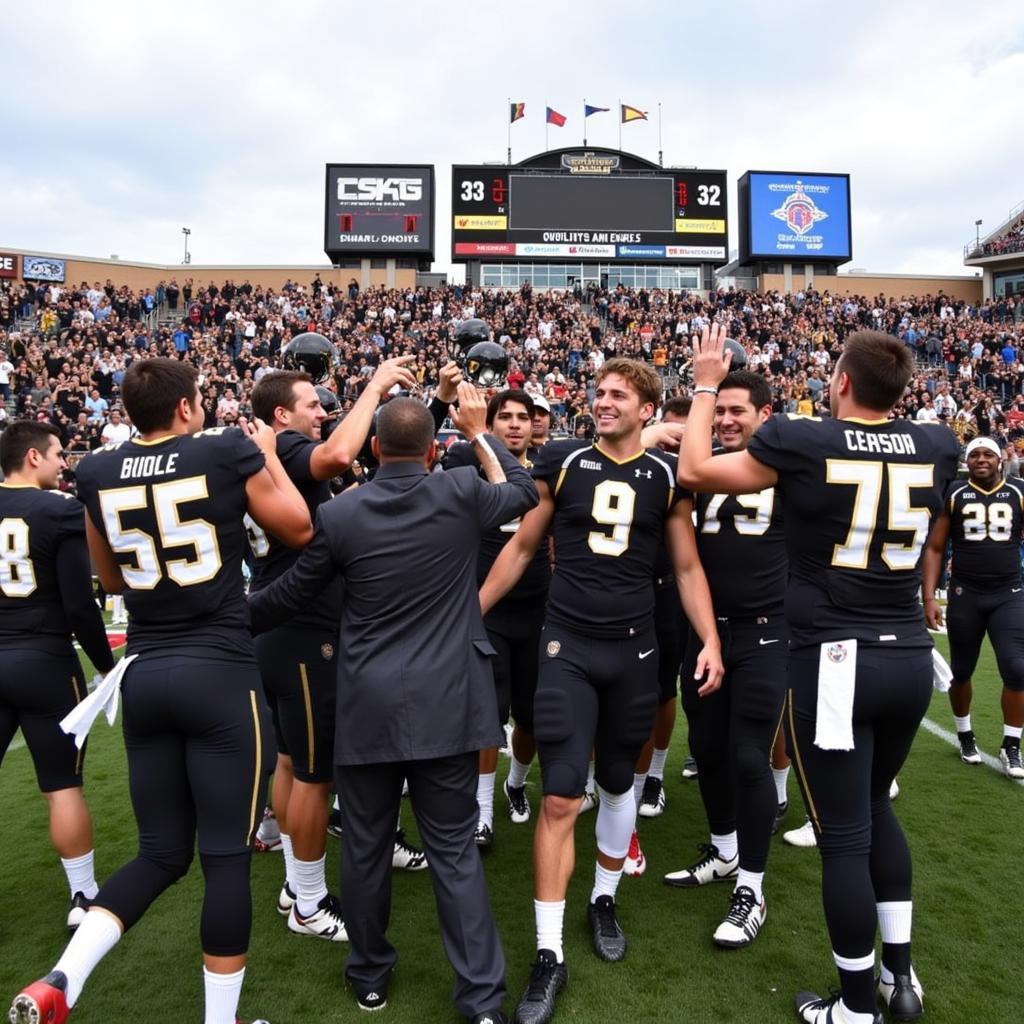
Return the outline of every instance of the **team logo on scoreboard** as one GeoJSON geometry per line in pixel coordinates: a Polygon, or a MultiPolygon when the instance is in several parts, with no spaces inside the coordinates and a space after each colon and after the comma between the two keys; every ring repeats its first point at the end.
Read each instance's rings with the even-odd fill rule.
{"type": "Polygon", "coordinates": [[[562,154],[561,159],[561,167],[573,174],[588,174],[609,175],[612,170],[617,170],[620,165],[620,158],[616,156],[607,156],[590,153],[580,154],[562,154]]]}
{"type": "Polygon", "coordinates": [[[779,208],[771,212],[772,216],[786,223],[791,230],[798,235],[802,236],[812,229],[817,222],[827,218],[828,214],[817,207],[812,198],[805,193],[802,182],[797,180],[794,192],[787,197],[779,208]]]}

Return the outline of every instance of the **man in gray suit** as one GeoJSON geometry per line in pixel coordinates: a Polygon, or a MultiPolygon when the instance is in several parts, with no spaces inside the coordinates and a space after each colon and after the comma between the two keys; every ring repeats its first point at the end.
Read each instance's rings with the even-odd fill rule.
{"type": "Polygon", "coordinates": [[[426,406],[413,399],[393,399],[380,410],[373,450],[382,465],[372,481],[319,507],[315,537],[289,572],[251,598],[254,631],[260,632],[304,608],[338,575],[343,579],[334,762],[342,803],[344,842],[342,881],[346,923],[352,947],[345,969],[362,1009],[383,1007],[397,953],[386,937],[390,908],[391,856],[403,778],[408,778],[411,801],[429,857],[444,947],[456,974],[454,1001],[459,1011],[478,1024],[503,1021],[504,956],[493,919],[479,853],[475,845],[477,751],[501,744],[491,659],[495,653],[482,622],[475,579],[480,536],[536,506],[539,497],[529,474],[499,442],[485,434],[486,402],[470,383],[462,383],[453,420],[472,443],[487,473],[486,482],[469,466],[442,474],[427,473],[435,452],[433,419],[426,406]]]}

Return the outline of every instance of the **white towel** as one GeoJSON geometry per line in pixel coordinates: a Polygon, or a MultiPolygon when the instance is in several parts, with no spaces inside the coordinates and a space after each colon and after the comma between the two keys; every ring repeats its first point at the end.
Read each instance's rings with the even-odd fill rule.
{"type": "Polygon", "coordinates": [[[935,648],[932,649],[933,671],[933,686],[935,690],[941,693],[945,693],[949,691],[951,687],[952,677],[951,669],[939,651],[935,648]]]}
{"type": "Polygon", "coordinates": [[[854,750],[852,720],[855,691],[857,651],[857,639],[827,642],[821,645],[820,650],[816,719],[815,746],[824,750],[854,750]]]}
{"type": "Polygon", "coordinates": [[[75,745],[79,750],[83,746],[92,726],[101,713],[105,713],[109,725],[113,725],[117,715],[121,682],[127,669],[138,655],[134,655],[121,659],[96,688],[58,723],[64,732],[75,736],[75,745]]]}

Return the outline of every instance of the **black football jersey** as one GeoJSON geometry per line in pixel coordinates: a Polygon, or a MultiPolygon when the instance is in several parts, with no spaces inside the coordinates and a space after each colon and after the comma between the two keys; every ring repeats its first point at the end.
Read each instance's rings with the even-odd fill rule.
{"type": "Polygon", "coordinates": [[[744,495],[698,494],[695,498],[697,548],[710,587],[715,615],[742,618],[783,614],[788,562],[781,501],[772,487],[757,493],[744,495]]]}
{"type": "Polygon", "coordinates": [[[60,491],[0,483],[0,647],[39,647],[64,654],[69,646],[73,629],[89,658],[101,672],[109,670],[113,663],[99,611],[92,594],[92,580],[85,537],[84,507],[76,498],[60,491]],[[61,586],[61,569],[70,575],[61,586]]]}
{"type": "Polygon", "coordinates": [[[991,491],[986,491],[970,481],[953,481],[946,494],[946,508],[950,516],[950,536],[952,543],[952,573],[956,581],[974,589],[988,590],[1015,585],[1021,579],[1020,550],[1024,517],[1024,480],[1013,477],[1002,479],[991,491]]]}
{"type": "MultiPolygon", "coordinates": [[[[286,430],[277,434],[277,454],[287,474],[303,498],[314,523],[318,507],[332,498],[329,481],[318,481],[312,475],[310,465],[313,451],[319,444],[298,431],[286,430]]],[[[275,580],[294,564],[300,553],[261,529],[250,517],[246,515],[245,522],[254,558],[251,592],[256,592],[275,580]]],[[[337,633],[341,615],[341,580],[339,576],[309,610],[289,620],[289,627],[307,628],[337,633]]]]}
{"type": "Polygon", "coordinates": [[[550,441],[541,451],[532,475],[546,482],[556,502],[552,528],[555,551],[555,567],[549,591],[548,615],[579,630],[605,635],[624,632],[646,623],[653,614],[655,569],[669,511],[686,492],[676,485],[674,458],[658,450],[643,451],[623,462],[615,461],[595,444],[582,440],[550,441]]]}
{"type": "Polygon", "coordinates": [[[242,556],[248,543],[243,518],[247,508],[246,481],[263,467],[265,460],[255,443],[235,427],[222,427],[190,435],[175,435],[152,442],[133,440],[105,445],[83,459],[77,467],[78,488],[94,525],[105,535],[126,582],[125,601],[131,615],[127,639],[127,654],[155,651],[211,652],[219,656],[253,657],[248,611],[243,591],[242,556]]]}
{"type": "Polygon", "coordinates": [[[783,502],[788,553],[789,581],[786,596],[786,614],[794,647],[847,638],[874,645],[931,646],[918,599],[922,550],[944,494],[958,467],[959,447],[955,437],[945,426],[896,421],[870,422],[777,414],[761,426],[748,445],[749,454],[779,472],[777,491],[783,502]]]}
{"type": "MultiPolygon", "coordinates": [[[[546,600],[551,574],[548,546],[542,542],[520,579],[504,598],[491,609],[488,616],[498,616],[502,614],[517,614],[520,609],[538,607],[546,600]]],[[[477,567],[478,584],[482,585],[499,554],[518,529],[522,518],[518,517],[494,530],[486,532],[481,538],[477,567]]],[[[469,465],[484,475],[472,443],[464,442],[455,444],[449,449],[445,465],[446,470],[469,465]]],[[[533,468],[528,462],[527,468],[533,468]]]]}

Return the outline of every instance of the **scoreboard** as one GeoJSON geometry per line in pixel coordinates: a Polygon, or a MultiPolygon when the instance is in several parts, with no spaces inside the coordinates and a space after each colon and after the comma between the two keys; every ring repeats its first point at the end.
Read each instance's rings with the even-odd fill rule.
{"type": "Polygon", "coordinates": [[[586,173],[560,172],[558,168],[530,170],[517,166],[454,166],[452,174],[453,260],[525,257],[552,259],[659,260],[726,263],[728,240],[726,171],[663,169],[615,172],[598,159],[568,165],[586,167],[586,173]]]}

